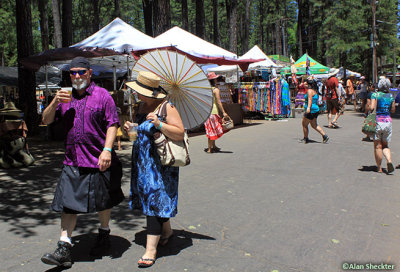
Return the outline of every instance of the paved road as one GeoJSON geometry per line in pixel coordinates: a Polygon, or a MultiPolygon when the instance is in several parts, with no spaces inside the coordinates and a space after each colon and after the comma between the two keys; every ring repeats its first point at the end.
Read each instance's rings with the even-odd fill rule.
{"type": "MultiPolygon", "coordinates": [[[[400,271],[400,171],[396,170],[393,175],[375,173],[372,143],[360,141],[362,136],[360,130],[362,119],[360,115],[348,110],[339,122],[343,128],[333,129],[323,128],[329,133],[329,144],[322,144],[322,138],[314,131],[310,131],[310,138],[316,141],[307,145],[297,142],[302,137],[300,115],[286,122],[264,121],[254,121],[250,124],[236,128],[217,141],[223,152],[215,154],[205,154],[206,139],[204,135],[190,137],[192,165],[181,169],[180,186],[179,214],[172,222],[176,235],[168,247],[160,250],[157,262],[148,271],[283,271],[321,272],[342,271],[342,262],[362,264],[373,263],[388,263],[396,265],[394,271],[400,271]]],[[[53,250],[59,235],[59,220],[56,214],[46,212],[51,200],[63,155],[60,143],[31,141],[33,152],[38,159],[35,168],[15,170],[0,170],[0,253],[1,271],[60,271],[40,262],[40,257],[44,252],[53,250]]],[[[130,212],[125,201],[113,211],[111,223],[113,248],[110,255],[95,259],[87,255],[97,229],[97,219],[95,215],[80,216],[74,237],[74,266],[68,271],[137,271],[136,261],[144,251],[145,233],[145,217],[130,212]]],[[[394,119],[392,150],[394,165],[400,163],[400,119],[394,119]]],[[[129,143],[124,143],[125,151],[118,152],[125,166],[123,189],[126,196],[129,191],[129,143]]],[[[319,123],[326,124],[326,116],[320,116],[319,123]]]]}

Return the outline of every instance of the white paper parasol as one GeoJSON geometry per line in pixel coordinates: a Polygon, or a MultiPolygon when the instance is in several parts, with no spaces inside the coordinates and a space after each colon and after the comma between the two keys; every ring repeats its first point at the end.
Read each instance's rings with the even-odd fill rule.
{"type": "Polygon", "coordinates": [[[148,71],[152,72],[161,78],[160,85],[168,92],[169,100],[174,104],[181,116],[185,129],[191,129],[202,125],[209,117],[212,109],[213,101],[212,89],[206,75],[200,67],[186,56],[170,50],[157,50],[146,53],[138,60],[132,69],[132,75],[135,80],[139,71],[148,71]]]}

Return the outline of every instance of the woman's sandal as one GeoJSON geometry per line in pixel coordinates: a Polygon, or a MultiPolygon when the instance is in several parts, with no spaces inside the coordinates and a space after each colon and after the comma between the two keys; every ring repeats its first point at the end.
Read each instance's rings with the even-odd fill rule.
{"type": "Polygon", "coordinates": [[[139,259],[138,263],[138,267],[140,267],[145,268],[150,267],[155,263],[156,259],[144,258],[143,257],[139,259]]]}
{"type": "Polygon", "coordinates": [[[166,246],[168,243],[170,239],[171,237],[172,239],[173,233],[172,233],[167,237],[160,237],[160,239],[158,245],[162,246],[166,246]]]}

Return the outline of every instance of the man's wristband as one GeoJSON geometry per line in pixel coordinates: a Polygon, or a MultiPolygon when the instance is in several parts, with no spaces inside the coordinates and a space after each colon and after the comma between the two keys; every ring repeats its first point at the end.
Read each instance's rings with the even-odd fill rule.
{"type": "Polygon", "coordinates": [[[162,128],[163,123],[161,121],[159,127],[156,128],[159,130],[162,128]]]}
{"type": "Polygon", "coordinates": [[[107,151],[112,152],[112,149],[110,148],[105,147],[104,146],[103,151],[107,151]]]}

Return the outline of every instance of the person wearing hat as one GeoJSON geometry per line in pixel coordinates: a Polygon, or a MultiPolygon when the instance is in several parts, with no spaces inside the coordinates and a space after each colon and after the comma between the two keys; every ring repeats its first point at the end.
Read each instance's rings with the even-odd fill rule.
{"type": "Polygon", "coordinates": [[[61,213],[61,235],[54,253],[47,253],[40,259],[47,264],[68,267],[72,266],[71,253],[72,248],[71,237],[76,224],[77,214],[98,212],[100,227],[95,246],[91,249],[90,254],[97,256],[105,254],[110,247],[109,235],[110,231],[109,224],[111,209],[125,198],[121,189],[122,165],[112,147],[115,139],[119,121],[115,104],[111,96],[106,89],[97,86],[91,80],[92,72],[89,61],[82,57],[76,57],[71,62],[69,71],[73,89],[71,97],[66,90],[59,90],[48,107],[44,110],[42,120],[44,124],[49,124],[56,120],[62,122],[64,130],[65,157],[62,172],[55,191],[54,197],[50,210],[61,213]]]}
{"type": "Polygon", "coordinates": [[[339,104],[338,98],[339,96],[339,83],[337,78],[336,75],[339,71],[337,68],[336,70],[329,74],[329,76],[326,82],[327,91],[326,92],[326,97],[327,109],[328,127],[331,128],[338,128],[337,121],[340,115],[339,114],[340,109],[339,104]],[[332,119],[332,115],[334,115],[333,121],[332,119]]]}
{"type": "Polygon", "coordinates": [[[221,102],[220,95],[220,90],[215,87],[217,80],[220,76],[212,72],[208,73],[208,78],[213,88],[213,107],[210,116],[204,124],[206,133],[208,140],[208,148],[203,150],[207,153],[215,153],[221,150],[216,146],[215,141],[220,138],[224,134],[222,126],[222,120],[219,115],[218,108],[223,114],[223,118],[229,117],[225,111],[221,102]]]}
{"type": "MultiPolygon", "coordinates": [[[[170,221],[170,218],[175,217],[177,213],[179,171],[179,167],[174,167],[161,165],[160,159],[154,144],[153,134],[157,132],[161,132],[170,139],[178,141],[183,140],[184,136],[184,128],[183,123],[178,111],[168,100],[167,93],[160,85],[160,78],[151,72],[143,71],[138,73],[136,81],[127,82],[126,85],[136,92],[140,101],[133,121],[138,124],[137,135],[137,139],[133,142],[132,151],[132,160],[130,206],[133,208],[138,197],[144,215],[146,215],[147,227],[147,234],[146,249],[144,254],[138,261],[138,267],[150,267],[155,263],[158,245],[165,246],[173,234],[170,221]]],[[[128,131],[132,123],[128,121],[124,126],[125,130],[128,131]]]]}

